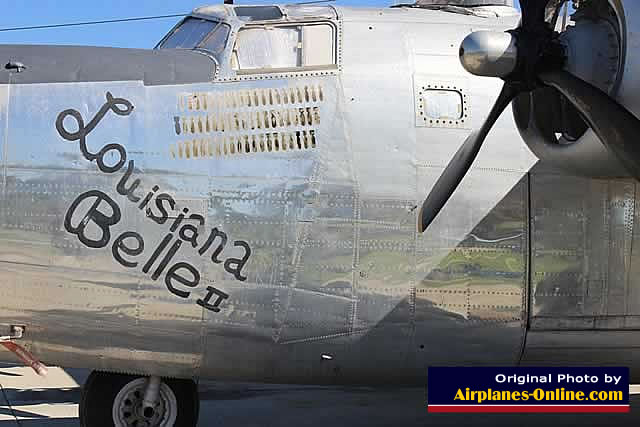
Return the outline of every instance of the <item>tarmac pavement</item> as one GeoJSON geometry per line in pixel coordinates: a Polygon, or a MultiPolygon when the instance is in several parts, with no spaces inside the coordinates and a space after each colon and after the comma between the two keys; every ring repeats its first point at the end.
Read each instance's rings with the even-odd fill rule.
{"type": "MultiPolygon", "coordinates": [[[[421,388],[399,388],[279,385],[204,382],[200,385],[201,405],[199,426],[285,427],[298,426],[320,427],[365,426],[490,426],[494,427],[601,426],[640,426],[640,394],[632,395],[632,408],[629,414],[427,414],[425,402],[425,390],[421,388]]],[[[64,370],[60,368],[50,368],[47,378],[38,377],[29,367],[0,366],[0,427],[78,427],[78,404],[80,397],[80,387],[89,373],[84,370],[64,370]]],[[[631,393],[640,393],[640,386],[634,386],[631,393]]]]}

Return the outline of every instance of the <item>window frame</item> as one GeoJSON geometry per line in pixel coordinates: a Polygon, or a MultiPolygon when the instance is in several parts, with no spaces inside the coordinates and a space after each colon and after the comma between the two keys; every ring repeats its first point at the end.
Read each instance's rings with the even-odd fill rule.
{"type": "Polygon", "coordinates": [[[312,71],[324,71],[337,70],[339,65],[338,62],[338,27],[332,20],[319,20],[315,19],[313,20],[278,22],[270,22],[248,23],[240,28],[235,34],[229,57],[229,67],[237,76],[266,74],[289,73],[302,73],[312,71]],[[273,27],[298,27],[311,26],[313,25],[329,25],[332,30],[332,64],[294,67],[266,68],[261,68],[243,69],[239,68],[239,63],[237,69],[233,67],[233,61],[237,61],[237,42],[240,32],[246,29],[273,27]]]}
{"type": "Polygon", "coordinates": [[[230,36],[232,31],[232,27],[228,24],[221,21],[211,20],[212,22],[216,22],[219,24],[214,27],[212,31],[207,34],[195,48],[201,50],[211,53],[213,55],[222,55],[228,47],[230,36]],[[212,52],[211,50],[207,49],[203,46],[208,39],[214,34],[220,26],[226,26],[227,28],[226,36],[224,41],[223,48],[218,52],[212,52]]]}
{"type": "Polygon", "coordinates": [[[188,15],[180,21],[158,42],[154,48],[158,50],[167,49],[199,50],[207,52],[213,56],[218,55],[222,55],[228,48],[232,32],[232,26],[221,20],[207,18],[200,16],[194,16],[188,15]],[[187,48],[186,47],[174,48],[162,48],[162,46],[188,19],[198,19],[211,22],[217,24],[198,43],[196,46],[187,48]],[[221,25],[225,25],[228,29],[223,48],[220,52],[216,53],[202,47],[204,43],[216,30],[221,25]]]}

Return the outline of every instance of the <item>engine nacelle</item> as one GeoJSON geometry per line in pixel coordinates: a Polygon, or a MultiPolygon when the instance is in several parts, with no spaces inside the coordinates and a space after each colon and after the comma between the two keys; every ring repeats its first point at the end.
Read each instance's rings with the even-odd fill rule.
{"type": "MultiPolygon", "coordinates": [[[[594,0],[581,6],[573,16],[574,24],[562,30],[560,38],[566,47],[567,59],[566,70],[608,93],[635,115],[640,118],[640,51],[636,50],[640,43],[640,33],[634,30],[640,27],[640,2],[636,0],[594,0]]],[[[516,123],[521,135],[529,147],[544,164],[574,174],[592,177],[625,177],[629,176],[618,160],[605,147],[570,103],[552,88],[543,88],[519,96],[512,104],[516,123]]],[[[557,29],[561,25],[563,17],[559,16],[557,29]]]]}

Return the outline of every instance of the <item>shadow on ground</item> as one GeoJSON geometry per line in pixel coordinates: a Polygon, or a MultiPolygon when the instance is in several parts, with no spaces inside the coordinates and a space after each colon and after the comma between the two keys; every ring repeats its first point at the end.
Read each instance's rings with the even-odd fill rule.
{"type": "MultiPolygon", "coordinates": [[[[430,426],[516,427],[613,426],[640,426],[640,395],[633,395],[631,401],[632,413],[626,414],[427,414],[425,390],[421,388],[391,388],[323,386],[276,385],[204,382],[200,384],[201,400],[200,426],[285,427],[343,427],[430,426]]],[[[28,379],[26,388],[4,387],[5,394],[11,403],[11,409],[0,393],[0,427],[78,427],[77,410],[80,394],[80,387],[55,388],[51,386],[44,388],[37,386],[42,383],[34,376],[33,381],[25,376],[33,375],[25,370],[21,379],[14,369],[4,375],[0,366],[0,385],[20,379],[21,383],[28,379]],[[16,423],[13,414],[19,419],[20,424],[16,423]]],[[[82,384],[87,375],[87,371],[69,370],[68,374],[78,383],[82,384]]]]}

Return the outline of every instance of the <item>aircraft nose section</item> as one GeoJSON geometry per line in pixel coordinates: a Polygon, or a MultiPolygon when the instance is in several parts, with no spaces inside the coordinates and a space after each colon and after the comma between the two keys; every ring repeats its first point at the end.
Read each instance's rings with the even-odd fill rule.
{"type": "Polygon", "coordinates": [[[463,41],[460,48],[459,55],[461,63],[466,70],[474,75],[492,77],[505,77],[515,69],[517,61],[517,50],[515,37],[509,33],[504,32],[484,31],[480,31],[469,34],[463,41]]]}

